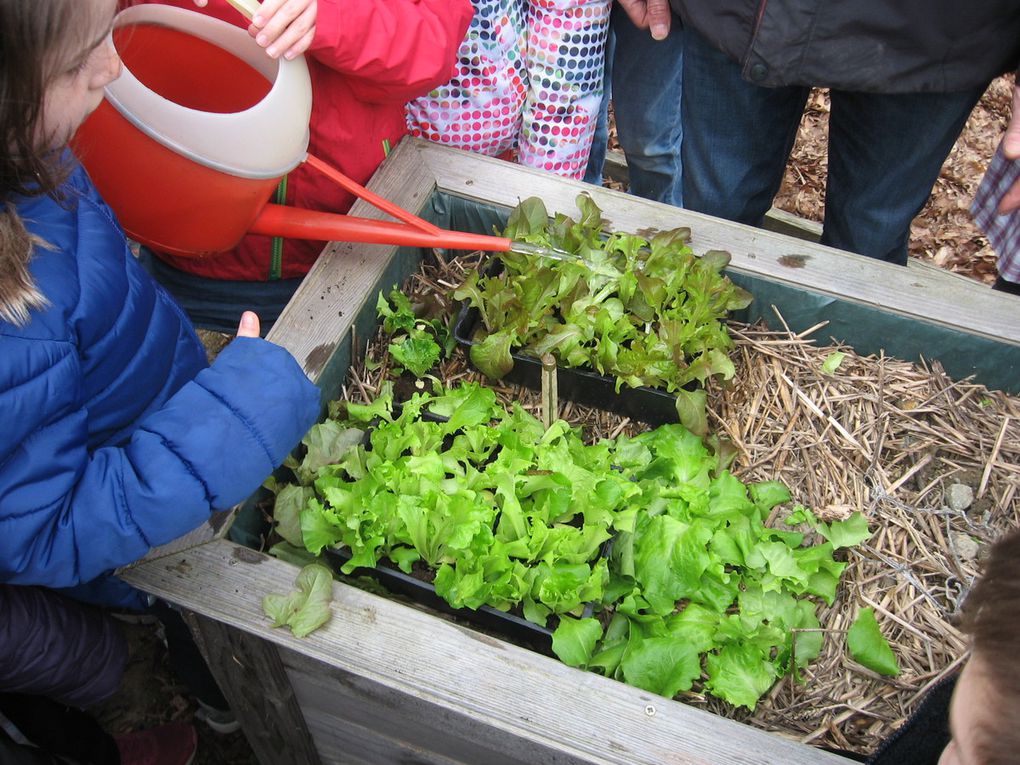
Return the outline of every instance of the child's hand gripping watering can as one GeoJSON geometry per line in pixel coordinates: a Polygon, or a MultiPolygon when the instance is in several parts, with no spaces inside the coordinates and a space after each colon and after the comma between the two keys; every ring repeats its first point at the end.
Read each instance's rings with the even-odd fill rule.
{"type": "Polygon", "coordinates": [[[199,13],[167,6],[143,5],[124,10],[115,19],[114,40],[125,67],[120,78],[107,86],[104,102],[82,125],[73,142],[78,156],[132,238],[155,249],[185,257],[203,257],[230,250],[248,233],[296,238],[503,251],[512,248],[509,239],[443,230],[384,200],[306,152],[312,88],[304,59],[273,60],[241,29],[199,13]],[[397,219],[399,223],[266,204],[283,176],[304,161],[349,191],[397,219]]]}

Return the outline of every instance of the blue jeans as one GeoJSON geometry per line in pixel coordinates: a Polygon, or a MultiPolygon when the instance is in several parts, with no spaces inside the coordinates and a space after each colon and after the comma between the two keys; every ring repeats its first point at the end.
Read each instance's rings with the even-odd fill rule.
{"type": "MultiPolygon", "coordinates": [[[[678,17],[673,17],[670,35],[664,41],[653,41],[648,31],[636,28],[619,5],[614,5],[611,15],[611,43],[607,48],[607,73],[611,74],[611,90],[619,142],[626,156],[630,181],[630,192],[638,196],[678,206],[682,205],[681,141],[683,133],[680,117],[680,103],[682,83],[682,33],[678,17]]],[[[600,182],[606,135],[600,118],[585,180],[600,182]]]]}
{"type": "MultiPolygon", "coordinates": [[[[821,243],[905,266],[911,220],[922,210],[945,161],[973,108],[985,90],[984,86],[966,91],[943,93],[882,94],[844,91],[831,91],[825,218],[821,243]]],[[[762,88],[742,80],[740,65],[710,45],[700,34],[688,27],[684,34],[683,103],[696,106],[683,111],[684,202],[689,209],[756,226],[760,225],[779,189],[810,89],[806,87],[762,88]]]]}
{"type": "Polygon", "coordinates": [[[587,167],[583,178],[584,182],[596,185],[602,185],[604,167],[608,146],[608,109],[612,96],[612,73],[615,44],[615,37],[611,26],[606,41],[603,76],[603,93],[593,138],[587,167]]]}

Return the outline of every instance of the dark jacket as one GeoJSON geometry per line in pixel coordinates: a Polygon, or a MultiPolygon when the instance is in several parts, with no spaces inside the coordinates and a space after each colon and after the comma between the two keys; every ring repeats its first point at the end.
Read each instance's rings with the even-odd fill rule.
{"type": "Polygon", "coordinates": [[[794,85],[825,87],[853,91],[892,93],[917,92],[950,92],[983,86],[999,74],[1016,68],[1020,54],[1020,2],[1013,0],[861,0],[826,2],[820,0],[669,0],[674,9],[688,25],[741,65],[745,80],[766,87],[794,85]]]}
{"type": "Polygon", "coordinates": [[[937,765],[943,751],[951,739],[949,724],[949,708],[958,677],[954,674],[940,681],[928,691],[918,706],[908,719],[882,743],[867,761],[868,765],[937,765]]]}
{"type": "Polygon", "coordinates": [[[41,588],[5,585],[0,585],[0,689],[5,693],[17,693],[44,696],[75,707],[91,706],[104,700],[117,690],[128,658],[127,643],[118,625],[105,613],[41,588]]]}
{"type": "MultiPolygon", "coordinates": [[[[30,232],[49,244],[37,247],[29,268],[49,307],[33,311],[26,326],[0,322],[0,582],[64,587],[88,583],[201,525],[214,509],[228,508],[249,496],[294,447],[319,413],[319,392],[287,351],[260,338],[236,338],[209,367],[200,341],[178,305],[138,266],[110,209],[101,200],[83,170],[78,169],[65,186],[63,202],[44,197],[17,200],[17,209],[30,232]]],[[[112,589],[89,586],[91,600],[136,607],[144,605],[126,584],[103,577],[112,589]]]]}

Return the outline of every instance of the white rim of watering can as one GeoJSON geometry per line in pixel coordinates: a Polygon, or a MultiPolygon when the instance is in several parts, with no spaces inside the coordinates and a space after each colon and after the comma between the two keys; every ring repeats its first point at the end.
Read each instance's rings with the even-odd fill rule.
{"type": "Polygon", "coordinates": [[[105,87],[105,97],[122,116],[148,136],[186,158],[216,170],[251,179],[267,179],[283,176],[303,161],[307,153],[311,104],[311,86],[306,62],[300,56],[292,60],[272,59],[240,28],[197,12],[169,6],[143,5],[126,9],[118,14],[114,24],[117,28],[132,24],[153,24],[179,30],[222,47],[258,70],[273,84],[269,92],[258,104],[246,110],[230,113],[213,113],[188,108],[167,99],[146,87],[125,66],[119,78],[105,87]],[[187,138],[180,136],[180,124],[188,124],[187,138]],[[272,136],[273,141],[265,142],[265,136],[272,136]]]}

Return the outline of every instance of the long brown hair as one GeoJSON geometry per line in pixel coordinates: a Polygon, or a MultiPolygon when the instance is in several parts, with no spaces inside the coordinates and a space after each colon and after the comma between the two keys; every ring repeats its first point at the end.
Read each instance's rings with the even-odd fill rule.
{"type": "Polygon", "coordinates": [[[973,655],[978,657],[991,691],[983,716],[989,718],[976,732],[974,741],[982,763],[986,765],[1004,765],[1017,762],[1020,745],[1020,618],[1020,528],[1008,533],[991,546],[983,574],[963,604],[962,627],[971,637],[973,655]]]}
{"type": "Polygon", "coordinates": [[[30,309],[46,307],[47,301],[34,284],[28,266],[34,248],[42,243],[30,236],[14,205],[14,196],[54,194],[68,171],[50,152],[42,151],[38,145],[38,125],[41,118],[46,87],[55,73],[56,54],[67,42],[68,32],[81,27],[74,23],[75,6],[81,7],[81,0],[0,0],[0,139],[5,149],[0,156],[0,318],[20,326],[28,323],[30,309]]]}

